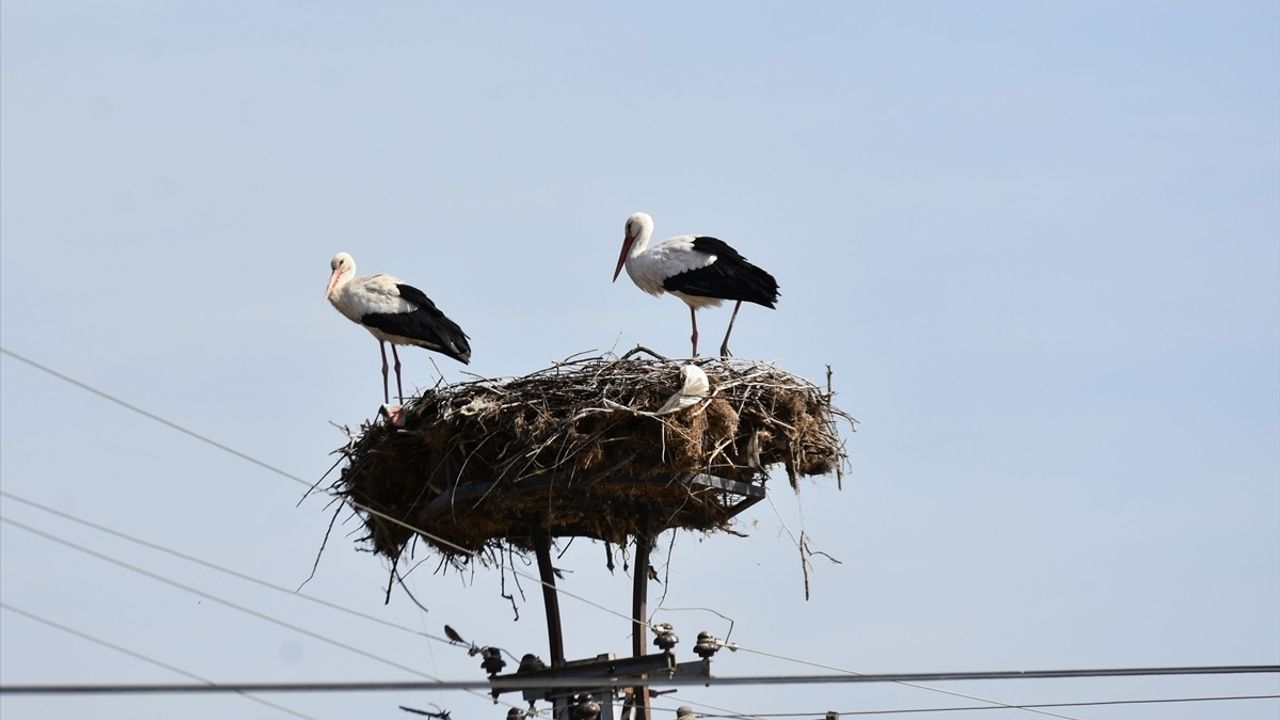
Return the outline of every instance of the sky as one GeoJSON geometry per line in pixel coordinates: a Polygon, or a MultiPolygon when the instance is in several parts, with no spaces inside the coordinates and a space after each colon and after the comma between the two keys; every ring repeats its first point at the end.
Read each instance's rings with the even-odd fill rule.
{"type": "MultiPolygon", "coordinates": [[[[795,494],[778,478],[737,527],[749,536],[662,536],[665,608],[709,607],[733,619],[732,639],[745,648],[864,673],[1280,663],[1280,6],[1273,2],[598,3],[0,2],[0,346],[306,480],[320,479],[345,437],[382,399],[376,343],[322,298],[331,257],[352,252],[362,272],[393,272],[421,288],[471,335],[474,373],[521,375],[579,351],[625,350],[639,343],[674,356],[687,352],[687,312],[676,300],[609,283],[628,214],[648,211],[660,237],[693,232],[719,236],[780,280],[777,311],[747,305],[736,322],[733,351],[820,380],[830,364],[839,405],[860,420],[842,490],[832,478],[805,481],[795,494]],[[806,602],[798,551],[800,531],[839,565],[815,558],[806,602]]],[[[280,586],[306,579],[330,519],[322,498],[299,503],[304,488],[6,356],[0,356],[0,489],[280,586]]],[[[0,515],[313,632],[302,634],[0,524],[0,601],[215,681],[483,679],[463,650],[278,593],[0,499],[0,515]]],[[[547,656],[538,588],[526,582],[517,621],[495,571],[434,575],[426,563],[407,580],[426,613],[399,591],[384,605],[386,566],[358,548],[356,522],[340,523],[305,593],[378,619],[438,635],[446,622],[480,643],[547,656]]],[[[5,610],[0,612],[0,682],[184,682],[184,678],[5,610]]],[[[971,701],[902,685],[691,688],[661,700],[755,715],[953,706],[971,701]]],[[[1277,676],[937,683],[937,687],[1015,704],[1280,693],[1277,676]]],[[[5,720],[286,716],[236,696],[0,698],[5,720]]],[[[463,693],[275,695],[266,698],[312,718],[408,718],[397,705],[448,707],[454,720],[501,717],[507,708],[463,693]]],[[[626,612],[631,584],[596,544],[578,541],[559,560],[562,588],[626,612]]],[[[1056,709],[1079,720],[1275,718],[1279,700],[1056,709]]],[[[630,652],[627,621],[569,597],[561,598],[569,657],[630,652]]],[[[728,676],[829,671],[757,654],[721,652],[714,672],[728,676]]],[[[408,385],[467,379],[462,366],[418,349],[402,353],[408,385]]],[[[706,611],[665,611],[691,660],[693,637],[729,623],[706,611]]],[[[972,719],[1044,717],[1013,709],[954,713],[972,719]]],[[[700,320],[717,342],[728,310],[703,312],[700,320]]]]}

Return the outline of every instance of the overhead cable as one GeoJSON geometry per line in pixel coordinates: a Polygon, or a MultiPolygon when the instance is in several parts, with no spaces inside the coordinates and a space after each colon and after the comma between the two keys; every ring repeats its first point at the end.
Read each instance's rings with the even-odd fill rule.
{"type": "MultiPolygon", "coordinates": [[[[0,600],[0,608],[25,618],[62,632],[96,644],[152,665],[202,683],[208,686],[215,685],[214,681],[160,660],[49,619],[0,600]]],[[[316,720],[315,718],[287,707],[245,692],[238,693],[248,700],[304,720],[316,720]]]]}
{"type": "MultiPolygon", "coordinates": [[[[589,681],[593,687],[622,689],[641,685],[654,686],[764,686],[773,685],[894,683],[906,681],[954,681],[1215,675],[1280,674],[1280,665],[1230,665],[1219,666],[1154,667],[913,673],[898,673],[853,675],[769,675],[710,677],[603,678],[589,681]]],[[[453,681],[261,682],[220,684],[215,686],[183,684],[19,684],[0,685],[0,694],[149,694],[251,692],[389,692],[431,690],[499,690],[508,691],[563,687],[568,679],[547,674],[540,677],[498,677],[483,681],[453,681]]]]}

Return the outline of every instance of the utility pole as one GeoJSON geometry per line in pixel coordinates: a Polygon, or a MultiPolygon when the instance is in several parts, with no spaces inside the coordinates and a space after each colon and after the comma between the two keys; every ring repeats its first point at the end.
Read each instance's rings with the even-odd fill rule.
{"type": "MultiPolygon", "coordinates": [[[[586,659],[566,660],[555,572],[551,558],[552,534],[544,522],[530,533],[541,580],[551,662],[545,663],[533,654],[524,655],[515,673],[500,674],[506,663],[497,647],[478,648],[483,667],[492,680],[514,681],[513,686],[490,691],[495,699],[505,693],[519,692],[530,705],[539,701],[551,702],[554,720],[653,720],[649,681],[659,678],[710,678],[710,660],[722,644],[709,632],[700,633],[694,651],[701,660],[678,662],[673,651],[679,640],[672,625],[664,623],[651,627],[648,620],[648,591],[652,550],[659,532],[653,507],[637,508],[631,615],[632,633],[631,657],[620,658],[608,653],[586,659]],[[632,680],[644,680],[626,690],[621,714],[616,712],[617,693],[610,684],[599,685],[600,680],[632,680]],[[653,642],[660,652],[646,654],[646,641],[651,630],[655,635],[653,642]],[[519,680],[538,680],[543,687],[519,688],[519,680]],[[564,681],[564,686],[545,690],[544,680],[564,681]]],[[[702,474],[677,478],[671,482],[685,483],[692,492],[717,491],[734,501],[728,506],[734,515],[764,498],[763,487],[702,474]]],[[[513,709],[507,720],[523,720],[523,712],[513,709]]],[[[691,712],[681,715],[682,720],[694,720],[691,712]]]]}
{"type": "Polygon", "coordinates": [[[542,587],[549,642],[552,667],[562,667],[565,663],[562,629],[554,569],[551,562],[550,551],[551,538],[549,532],[535,531],[533,537],[537,564],[542,587]]]}
{"type": "MultiPolygon", "coordinates": [[[[633,566],[632,653],[634,657],[644,656],[647,624],[647,596],[649,576],[650,558],[653,542],[653,514],[651,509],[647,507],[641,511],[640,530],[636,537],[636,554],[633,566]]],[[[649,702],[650,697],[647,685],[634,687],[632,696],[639,715],[631,720],[652,720],[649,702]]]]}

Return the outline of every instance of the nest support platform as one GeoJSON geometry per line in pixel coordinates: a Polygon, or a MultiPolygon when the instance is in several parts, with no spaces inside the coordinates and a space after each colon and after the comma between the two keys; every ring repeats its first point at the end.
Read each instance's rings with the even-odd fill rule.
{"type": "Polygon", "coordinates": [[[659,534],[670,527],[710,531],[723,527],[733,517],[765,497],[763,483],[744,482],[705,474],[686,474],[669,479],[620,475],[600,479],[575,489],[569,475],[536,476],[503,488],[501,481],[457,485],[422,508],[412,524],[444,537],[467,537],[480,526],[493,526],[491,536],[501,537],[517,547],[533,548],[537,537],[586,537],[624,544],[629,536],[659,534]],[[483,501],[494,492],[501,494],[502,515],[494,519],[483,501]],[[652,518],[652,528],[647,527],[644,518],[652,518]]]}

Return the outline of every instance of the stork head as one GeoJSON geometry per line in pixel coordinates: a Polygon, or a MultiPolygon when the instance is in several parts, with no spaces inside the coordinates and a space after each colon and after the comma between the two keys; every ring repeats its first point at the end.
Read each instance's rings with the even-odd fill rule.
{"type": "Polygon", "coordinates": [[[337,287],[343,280],[353,275],[355,271],[355,263],[353,257],[349,254],[345,252],[340,252],[332,258],[330,265],[331,267],[331,274],[325,294],[326,297],[330,297],[337,287]]]}
{"type": "Polygon", "coordinates": [[[646,246],[654,225],[652,219],[646,212],[636,212],[627,219],[625,226],[625,235],[617,265],[613,277],[615,282],[625,264],[627,258],[633,247],[639,241],[641,250],[646,246]]]}

